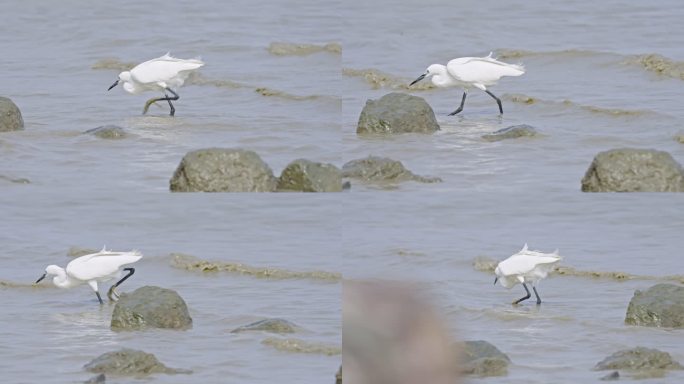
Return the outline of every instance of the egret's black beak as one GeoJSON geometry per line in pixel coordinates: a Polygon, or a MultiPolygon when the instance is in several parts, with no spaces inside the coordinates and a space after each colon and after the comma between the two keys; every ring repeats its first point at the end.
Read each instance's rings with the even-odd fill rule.
{"type": "Polygon", "coordinates": [[[423,74],[420,76],[412,82],[411,82],[409,86],[411,86],[418,82],[422,80],[426,77],[426,74],[423,74]]]}
{"type": "Polygon", "coordinates": [[[47,273],[45,273],[34,283],[36,284],[43,280],[46,277],[47,273]]]}
{"type": "Polygon", "coordinates": [[[108,89],[108,91],[112,89],[113,88],[118,85],[119,81],[119,80],[115,81],[108,89]]]}
{"type": "Polygon", "coordinates": [[[495,286],[498,280],[498,277],[496,277],[494,281],[494,284],[495,286]]]}

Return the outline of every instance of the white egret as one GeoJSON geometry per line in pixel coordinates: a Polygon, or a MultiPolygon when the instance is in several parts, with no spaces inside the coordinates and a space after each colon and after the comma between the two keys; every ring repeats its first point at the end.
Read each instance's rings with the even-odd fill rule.
{"type": "Polygon", "coordinates": [[[541,300],[535,286],[541,279],[546,278],[548,274],[558,262],[562,259],[557,250],[552,253],[546,253],[528,250],[527,244],[525,244],[521,251],[500,262],[497,266],[495,270],[496,277],[494,283],[500,280],[501,285],[509,289],[520,282],[526,290],[526,296],[513,302],[514,305],[530,298],[531,295],[526,283],[531,283],[537,299],[537,304],[541,304],[541,300]]]}
{"type": "Polygon", "coordinates": [[[98,290],[98,282],[105,282],[114,279],[119,279],[122,275],[124,271],[128,271],[126,275],[115,283],[108,291],[108,297],[111,301],[115,301],[113,294],[118,300],[119,294],[115,291],[117,287],[135,273],[135,269],[131,267],[127,268],[123,268],[123,266],[134,263],[141,259],[143,256],[139,251],[121,252],[108,251],[104,248],[99,252],[86,255],[77,258],[68,263],[65,269],[55,265],[51,265],[46,268],[45,272],[36,282],[36,284],[43,280],[47,275],[54,275],[53,281],[54,285],[60,288],[69,288],[87,283],[92,288],[101,305],[103,301],[98,290]]]}
{"type": "Polygon", "coordinates": [[[428,67],[425,73],[420,76],[409,85],[412,85],[426,78],[431,78],[432,83],[436,86],[442,88],[458,86],[462,87],[464,91],[460,105],[455,111],[449,114],[450,116],[455,115],[462,111],[469,88],[475,87],[485,92],[496,100],[501,115],[503,113],[502,104],[500,99],[487,89],[487,86],[495,85],[500,78],[506,76],[519,76],[525,73],[525,68],[521,65],[509,64],[496,60],[493,56],[491,52],[487,57],[464,57],[454,59],[448,62],[446,66],[439,64],[433,64],[428,67]]]}
{"type": "Polygon", "coordinates": [[[125,71],[120,73],[117,80],[107,89],[110,90],[121,82],[125,90],[132,94],[137,94],[149,90],[160,91],[164,93],[164,98],[153,98],[148,100],[145,105],[143,112],[144,115],[148,110],[150,105],[158,101],[167,101],[170,107],[170,115],[174,117],[175,109],[171,101],[179,100],[179,96],[175,90],[181,87],[191,73],[204,65],[204,62],[198,59],[180,59],[172,57],[168,53],[163,56],[139,64],[129,71],[125,71]],[[174,95],[172,97],[168,96],[167,91],[174,95]]]}

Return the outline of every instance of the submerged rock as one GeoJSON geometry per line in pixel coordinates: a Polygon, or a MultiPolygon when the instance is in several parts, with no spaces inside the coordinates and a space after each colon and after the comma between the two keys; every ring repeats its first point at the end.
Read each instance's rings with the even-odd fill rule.
{"type": "Polygon", "coordinates": [[[290,333],[295,333],[298,327],[294,324],[286,320],[277,318],[273,318],[271,319],[266,319],[251,323],[247,325],[239,327],[231,331],[231,333],[238,333],[250,331],[262,331],[281,334],[290,333]]]}
{"type": "Polygon", "coordinates": [[[342,178],[340,170],[335,166],[331,164],[318,163],[303,159],[299,159],[290,163],[282,172],[277,185],[277,191],[284,191],[315,192],[340,192],[342,189],[342,178]]]}
{"type": "Polygon", "coordinates": [[[342,366],[340,365],[339,369],[335,376],[336,380],[336,384],[342,384],[342,366]]]}
{"type": "Polygon", "coordinates": [[[365,158],[349,161],[342,168],[342,176],[346,178],[352,178],[359,179],[365,182],[378,183],[388,183],[408,181],[414,181],[428,183],[442,182],[442,179],[435,177],[425,177],[414,174],[405,168],[401,162],[387,158],[370,156],[365,158]]]}
{"type": "Polygon", "coordinates": [[[79,257],[90,254],[96,253],[100,250],[95,249],[85,248],[75,246],[71,246],[67,252],[67,256],[72,257],[79,257]]]}
{"type": "Polygon", "coordinates": [[[600,378],[602,379],[599,379],[603,381],[607,381],[618,380],[620,377],[619,372],[617,371],[613,371],[613,372],[606,375],[600,378]]]}
{"type": "Polygon", "coordinates": [[[668,152],[652,150],[624,148],[626,149],[615,149],[599,153],[594,159],[582,180],[582,192],[684,192],[684,171],[668,152]]]}
{"type": "Polygon", "coordinates": [[[432,109],[423,98],[402,93],[390,93],[377,100],[368,100],[361,113],[357,127],[357,134],[387,134],[410,133],[433,133],[440,129],[432,109]]]}
{"type": "Polygon", "coordinates": [[[658,284],[645,291],[636,290],[628,306],[625,321],[629,325],[659,327],[684,328],[684,287],[672,284],[658,284]]]}
{"type": "Polygon", "coordinates": [[[189,314],[185,301],[173,290],[150,286],[144,286],[129,294],[123,293],[116,304],[112,314],[111,327],[115,331],[134,330],[149,327],[179,329],[186,329],[192,327],[192,319],[189,314]]]}
{"type": "Polygon", "coordinates": [[[508,374],[507,368],[510,362],[510,358],[493,345],[486,341],[479,340],[477,341],[467,341],[455,344],[455,349],[462,350],[461,366],[463,374],[470,374],[484,377],[489,376],[503,376],[508,374]]]}
{"type": "Polygon", "coordinates": [[[100,373],[99,375],[95,376],[84,382],[84,384],[102,384],[106,382],[106,378],[104,373],[100,373]]]}
{"type": "Polygon", "coordinates": [[[673,360],[669,353],[653,349],[642,347],[636,347],[636,348],[618,351],[595,365],[594,370],[627,370],[634,374],[636,374],[641,378],[662,376],[662,371],[669,370],[680,370],[684,368],[681,364],[673,360]]]}
{"type": "Polygon", "coordinates": [[[156,357],[152,354],[139,350],[124,348],[120,350],[106,353],[96,358],[84,366],[87,371],[97,373],[121,375],[147,375],[155,373],[165,373],[169,374],[184,373],[192,373],[188,370],[182,370],[170,368],[158,361],[156,357]]]}
{"type": "Polygon", "coordinates": [[[254,151],[240,149],[210,148],[191,151],[186,154],[179,165],[170,181],[170,190],[175,192],[275,192],[277,182],[270,168],[254,151]]]}
{"type": "Polygon", "coordinates": [[[125,137],[126,133],[123,128],[113,125],[105,125],[85,131],[84,134],[90,134],[103,139],[121,139],[125,137]]]}
{"type": "Polygon", "coordinates": [[[512,126],[498,130],[492,133],[483,135],[482,138],[487,141],[493,142],[508,139],[513,139],[523,137],[532,137],[537,135],[537,131],[531,126],[524,124],[512,126]]]}
{"type": "Polygon", "coordinates": [[[0,97],[0,132],[15,131],[24,129],[24,124],[22,116],[20,111],[18,107],[14,103],[11,99],[4,97],[0,97]]]}
{"type": "Polygon", "coordinates": [[[684,132],[680,132],[674,136],[674,140],[682,144],[684,144],[684,132]]]}

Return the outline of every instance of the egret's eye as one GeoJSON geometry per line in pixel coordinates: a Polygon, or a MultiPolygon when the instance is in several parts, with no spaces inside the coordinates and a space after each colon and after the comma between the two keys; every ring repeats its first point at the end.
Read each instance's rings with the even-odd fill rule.
{"type": "Polygon", "coordinates": [[[426,70],[426,74],[429,74],[431,72],[428,70],[426,70]]]}

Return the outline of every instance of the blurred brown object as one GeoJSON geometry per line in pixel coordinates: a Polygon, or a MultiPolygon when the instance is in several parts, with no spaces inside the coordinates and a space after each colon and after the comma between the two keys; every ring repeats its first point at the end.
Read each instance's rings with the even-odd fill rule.
{"type": "Polygon", "coordinates": [[[409,284],[385,281],[344,280],[343,285],[343,365],[346,384],[456,384],[460,382],[458,360],[452,341],[444,325],[435,312],[425,300],[416,295],[417,288],[409,284]]]}

